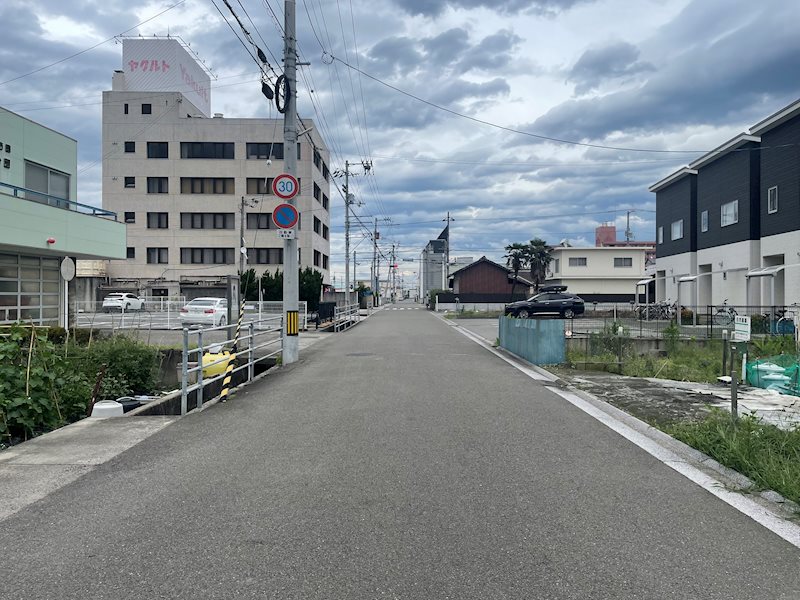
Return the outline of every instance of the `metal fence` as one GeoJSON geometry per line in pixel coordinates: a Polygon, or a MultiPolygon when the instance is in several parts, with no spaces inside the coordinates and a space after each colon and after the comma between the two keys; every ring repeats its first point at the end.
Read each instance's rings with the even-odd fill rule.
{"type": "Polygon", "coordinates": [[[334,307],[334,331],[337,332],[347,329],[357,323],[361,320],[358,304],[350,304],[348,305],[338,306],[334,307]]]}
{"type": "MultiPolygon", "coordinates": [[[[142,310],[107,310],[102,308],[102,302],[75,302],[70,305],[73,311],[73,323],[79,328],[122,330],[132,329],[179,330],[184,326],[181,321],[181,310],[186,304],[185,298],[166,298],[154,297],[146,298],[142,310]]],[[[244,322],[259,322],[270,316],[283,316],[283,303],[279,301],[263,302],[247,302],[245,306],[244,322]]],[[[307,302],[301,301],[299,305],[300,328],[306,331],[308,321],[307,302]]]]}
{"type": "Polygon", "coordinates": [[[237,352],[233,351],[233,335],[236,328],[232,325],[196,330],[183,329],[183,339],[181,371],[181,414],[185,415],[188,410],[189,395],[194,392],[196,408],[201,408],[205,400],[207,387],[222,382],[229,361],[236,360],[232,375],[234,380],[251,381],[255,375],[256,363],[278,356],[282,351],[283,316],[276,316],[248,323],[239,336],[237,352]],[[226,339],[209,343],[209,333],[222,332],[226,339]]]}

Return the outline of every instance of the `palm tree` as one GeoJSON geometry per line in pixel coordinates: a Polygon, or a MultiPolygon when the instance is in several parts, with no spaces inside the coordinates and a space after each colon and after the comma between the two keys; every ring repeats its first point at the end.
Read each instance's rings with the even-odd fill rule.
{"type": "Polygon", "coordinates": [[[528,245],[521,243],[514,243],[505,247],[506,253],[503,257],[507,259],[507,266],[513,270],[514,278],[512,282],[511,300],[513,303],[514,297],[514,293],[517,282],[518,273],[522,268],[526,266],[528,255],[528,245]]]}
{"type": "Polygon", "coordinates": [[[534,285],[535,294],[539,292],[539,287],[545,280],[548,267],[553,259],[552,250],[545,241],[539,238],[533,238],[528,246],[528,265],[530,269],[531,279],[534,285]]]}

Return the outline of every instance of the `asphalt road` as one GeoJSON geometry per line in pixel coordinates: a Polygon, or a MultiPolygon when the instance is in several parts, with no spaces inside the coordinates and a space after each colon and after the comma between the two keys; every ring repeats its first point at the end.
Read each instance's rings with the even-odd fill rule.
{"type": "Polygon", "coordinates": [[[101,598],[460,599],[797,599],[800,593],[797,549],[698,487],[425,311],[383,311],[351,330],[315,344],[297,364],[270,375],[227,403],[181,420],[57,492],[5,520],[0,527],[0,598],[101,598]]]}

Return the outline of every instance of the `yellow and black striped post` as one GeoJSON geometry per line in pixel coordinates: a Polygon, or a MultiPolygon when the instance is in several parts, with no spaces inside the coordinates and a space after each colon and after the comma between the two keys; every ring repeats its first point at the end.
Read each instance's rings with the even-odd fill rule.
{"type": "Polygon", "coordinates": [[[299,311],[287,311],[286,316],[286,336],[299,336],[299,311]]]}
{"type": "Polygon", "coordinates": [[[227,365],[223,381],[223,385],[220,396],[220,402],[226,402],[229,394],[233,371],[235,367],[238,349],[239,338],[245,310],[245,296],[243,293],[235,334],[233,340],[233,345],[230,358],[227,365]]]}

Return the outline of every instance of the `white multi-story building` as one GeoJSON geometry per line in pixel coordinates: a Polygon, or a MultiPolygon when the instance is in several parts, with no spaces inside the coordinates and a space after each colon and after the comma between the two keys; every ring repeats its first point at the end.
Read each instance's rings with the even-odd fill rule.
{"type": "MultiPolygon", "coordinates": [[[[111,90],[103,93],[102,151],[103,155],[103,207],[117,212],[127,225],[127,260],[110,262],[107,276],[121,287],[133,287],[152,295],[202,295],[202,289],[239,272],[241,227],[247,252],[245,269],[253,268],[257,272],[283,270],[283,245],[270,214],[283,201],[272,193],[272,180],[283,172],[283,119],[225,118],[220,114],[210,115],[210,78],[177,39],[124,39],[123,44],[123,70],[114,72],[111,90]]],[[[323,273],[324,282],[329,284],[330,227],[330,189],[329,154],[312,121],[303,120],[305,131],[298,141],[297,175],[301,191],[295,199],[300,216],[298,239],[300,269],[311,267],[323,273]]]]}
{"type": "Polygon", "coordinates": [[[552,253],[553,259],[550,265],[546,281],[546,285],[566,285],[570,293],[576,294],[588,301],[607,302],[626,302],[634,300],[637,290],[637,284],[645,278],[645,272],[647,255],[652,252],[652,246],[637,246],[610,247],[554,247],[552,253]]]}

